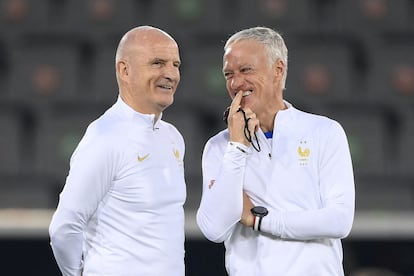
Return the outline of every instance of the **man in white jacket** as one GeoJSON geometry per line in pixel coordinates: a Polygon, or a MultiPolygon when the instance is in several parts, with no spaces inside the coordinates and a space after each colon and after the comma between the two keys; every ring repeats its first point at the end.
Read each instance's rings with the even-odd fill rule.
{"type": "Polygon", "coordinates": [[[355,199],[353,170],[347,138],[340,124],[330,119],[298,110],[283,98],[287,73],[287,48],[280,34],[269,28],[257,27],[240,31],[231,36],[224,46],[223,70],[229,95],[233,99],[228,112],[228,127],[210,139],[205,146],[202,159],[203,177],[203,195],[197,214],[197,222],[202,232],[211,241],[225,243],[227,272],[232,276],[344,276],[341,239],[349,234],[353,223],[355,199]]]}
{"type": "Polygon", "coordinates": [[[68,276],[82,275],[87,276],[112,276],[163,275],[184,276],[184,213],[183,206],[186,196],[183,161],[185,148],[182,136],[174,126],[161,120],[162,112],[173,103],[174,95],[180,80],[180,59],[178,45],[170,35],[159,29],[148,26],[141,26],[128,31],[120,41],[116,54],[116,74],[119,87],[119,95],[116,103],[88,127],[84,136],[72,156],[70,163],[70,170],[49,230],[53,252],[58,265],[63,275],[68,276]]]}

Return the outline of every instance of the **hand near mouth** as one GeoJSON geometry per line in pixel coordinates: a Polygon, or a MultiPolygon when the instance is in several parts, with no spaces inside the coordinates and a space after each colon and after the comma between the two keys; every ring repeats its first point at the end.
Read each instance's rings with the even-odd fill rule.
{"type": "Polygon", "coordinates": [[[259,122],[257,118],[256,119],[256,114],[252,112],[251,108],[246,108],[242,110],[244,112],[239,112],[241,109],[241,102],[242,98],[246,92],[239,91],[235,96],[230,107],[228,119],[228,127],[230,134],[230,141],[235,142],[241,143],[247,146],[250,146],[250,142],[247,139],[245,133],[245,124],[248,124],[247,128],[250,133],[250,137],[253,137],[255,132],[257,131],[259,126],[259,122]]]}

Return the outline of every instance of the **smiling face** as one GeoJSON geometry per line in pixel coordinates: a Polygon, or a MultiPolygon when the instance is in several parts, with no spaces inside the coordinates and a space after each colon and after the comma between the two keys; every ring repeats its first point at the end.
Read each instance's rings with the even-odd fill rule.
{"type": "Polygon", "coordinates": [[[241,104],[242,108],[249,108],[258,115],[261,113],[272,113],[276,105],[282,103],[282,87],[281,82],[284,70],[283,63],[279,60],[271,65],[265,47],[260,43],[254,40],[248,39],[234,42],[226,48],[223,59],[223,71],[226,81],[226,85],[229,95],[233,99],[237,92],[242,91],[243,97],[241,104]]]}
{"type": "Polygon", "coordinates": [[[146,114],[156,114],[157,116],[166,108],[173,103],[175,93],[180,80],[180,74],[179,70],[180,62],[179,50],[177,44],[171,37],[160,31],[155,29],[149,29],[139,35],[135,34],[135,37],[130,38],[122,52],[117,63],[117,71],[119,82],[121,96],[125,102],[138,112],[146,114]]]}

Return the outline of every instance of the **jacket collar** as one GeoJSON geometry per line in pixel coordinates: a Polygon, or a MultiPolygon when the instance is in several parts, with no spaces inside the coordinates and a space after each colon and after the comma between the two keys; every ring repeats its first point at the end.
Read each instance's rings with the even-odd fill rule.
{"type": "Polygon", "coordinates": [[[155,114],[145,114],[138,112],[133,109],[123,101],[119,94],[116,102],[113,107],[117,112],[118,113],[122,114],[122,117],[135,122],[149,126],[153,128],[157,128],[160,122],[162,117],[162,112],[160,115],[157,120],[156,122],[155,119],[155,114]]]}

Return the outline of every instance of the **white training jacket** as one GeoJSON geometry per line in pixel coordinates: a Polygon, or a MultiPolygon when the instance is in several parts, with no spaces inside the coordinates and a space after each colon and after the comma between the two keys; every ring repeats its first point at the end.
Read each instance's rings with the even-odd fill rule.
{"type": "Polygon", "coordinates": [[[52,249],[60,269],[65,276],[79,275],[92,276],[159,276],[163,275],[184,276],[184,213],[183,206],[186,196],[183,162],[185,150],[183,138],[174,126],[161,120],[154,121],[154,115],[146,115],[135,112],[118,97],[118,101],[99,118],[89,126],[84,136],[72,156],[70,164],[70,170],[55,213],[49,228],[52,249]]]}
{"type": "Polygon", "coordinates": [[[268,141],[260,129],[257,134],[262,152],[256,152],[253,148],[237,143],[229,143],[229,131],[225,130],[212,137],[205,146],[202,163],[203,171],[203,190],[202,199],[197,214],[197,221],[201,230],[208,239],[215,242],[224,242],[226,249],[226,268],[230,276],[335,276],[344,275],[342,261],[343,257],[341,239],[349,234],[353,223],[355,199],[353,170],[347,138],[340,124],[328,118],[299,111],[286,101],[287,109],[278,112],[275,119],[273,138],[268,141]],[[260,233],[239,223],[242,212],[242,190],[247,193],[255,206],[264,206],[270,211],[263,219],[260,233]],[[245,153],[236,147],[244,149],[245,153]]]}

